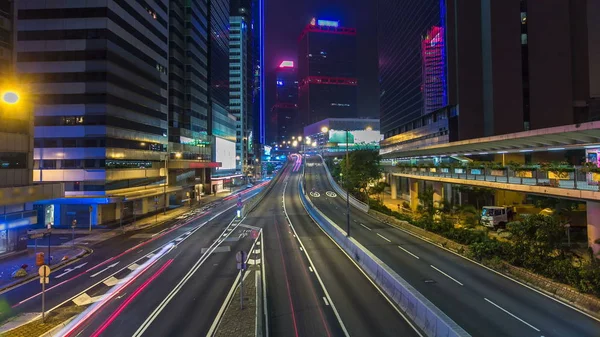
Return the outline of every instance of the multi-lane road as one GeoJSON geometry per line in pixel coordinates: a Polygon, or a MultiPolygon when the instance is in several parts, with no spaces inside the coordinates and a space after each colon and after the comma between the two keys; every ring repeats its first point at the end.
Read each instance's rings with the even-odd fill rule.
{"type": "MultiPolygon", "coordinates": [[[[64,336],[206,336],[213,332],[237,277],[235,254],[239,251],[260,251],[263,256],[267,327],[270,336],[423,336],[386,296],[308,215],[299,198],[299,181],[303,179],[315,205],[342,228],[346,225],[345,202],[333,192],[320,158],[308,157],[304,178],[301,158],[295,154],[255,209],[243,218],[236,218],[236,197],[217,202],[210,209],[198,210],[186,219],[174,220],[155,227],[121,235],[94,246],[93,254],[52,273],[47,297],[47,307],[55,311],[82,312],[61,331],[64,336]],[[262,233],[259,245],[255,236],[256,232],[262,233]]],[[[351,208],[351,235],[410,283],[440,309],[473,336],[599,336],[600,322],[576,310],[454,254],[380,222],[359,210],[351,208]]],[[[12,308],[6,316],[40,311],[39,283],[31,282],[1,294],[0,298],[12,308]]],[[[260,191],[256,189],[244,193],[245,201],[260,191]]]]}
{"type": "Polygon", "coordinates": [[[302,170],[299,165],[288,165],[278,183],[252,214],[245,220],[251,225],[263,228],[266,266],[267,301],[268,305],[270,336],[419,336],[412,326],[360,270],[312,220],[307,214],[298,197],[298,185],[302,170]]]}
{"type": "MultiPolygon", "coordinates": [[[[483,267],[413,236],[380,222],[358,209],[351,207],[350,214],[350,231],[351,235],[413,286],[453,320],[473,336],[558,336],[600,336],[600,322],[551,298],[491,271],[483,267]]],[[[310,197],[312,202],[328,217],[342,228],[346,229],[346,201],[333,192],[320,157],[309,157],[305,166],[306,191],[314,191],[310,197]]]]}
{"type": "MultiPolygon", "coordinates": [[[[227,277],[229,268],[215,268],[224,261],[219,260],[222,255],[216,253],[227,249],[221,247],[211,254],[205,254],[216,239],[235,216],[236,208],[236,199],[219,201],[197,210],[186,219],[172,220],[161,225],[143,230],[123,234],[93,246],[93,253],[77,262],[53,272],[50,276],[50,283],[46,293],[46,308],[59,311],[68,306],[81,306],[72,310],[80,311],[88,307],[92,303],[102,303],[102,308],[80,322],[77,328],[83,332],[81,336],[92,335],[97,330],[92,330],[97,322],[103,322],[114,312],[113,308],[119,308],[119,315],[112,317],[113,323],[102,328],[111,332],[111,336],[124,335],[131,336],[131,332],[124,329],[118,328],[123,319],[132,320],[132,316],[146,319],[140,307],[151,308],[145,304],[133,306],[132,299],[126,307],[118,307],[120,302],[145,284],[143,291],[137,294],[138,300],[162,299],[167,295],[160,292],[183,277],[196,263],[203,256],[212,258],[202,262],[203,266],[211,266],[203,273],[195,273],[194,284],[214,283],[214,278],[227,277]],[[111,301],[102,301],[105,294],[115,287],[127,283],[127,287],[122,289],[111,301]],[[146,283],[151,278],[167,263],[167,267],[161,271],[160,277],[146,283]],[[136,314],[130,315],[125,309],[135,307],[136,314]],[[145,265],[154,255],[161,254],[145,265]],[[114,326],[116,331],[112,333],[114,326]]],[[[0,300],[11,308],[9,312],[3,312],[4,317],[30,313],[39,313],[41,308],[40,284],[34,281],[9,290],[0,295],[0,300]]],[[[207,310],[218,310],[223,300],[217,292],[203,295],[207,310]]],[[[206,330],[211,326],[214,315],[204,315],[191,321],[206,330]]],[[[257,188],[243,193],[243,198],[247,199],[258,193],[261,189],[257,188]]],[[[238,228],[229,235],[235,238],[244,229],[238,228]]],[[[239,243],[235,239],[226,242],[239,243]]],[[[251,240],[238,240],[244,242],[251,240]]]]}

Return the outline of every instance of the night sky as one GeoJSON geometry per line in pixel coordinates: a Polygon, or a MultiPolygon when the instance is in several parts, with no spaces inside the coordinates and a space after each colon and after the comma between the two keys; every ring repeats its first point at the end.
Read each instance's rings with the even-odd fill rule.
{"type": "Polygon", "coordinates": [[[360,117],[374,117],[379,118],[379,91],[377,77],[378,76],[376,42],[376,12],[375,1],[339,0],[266,0],[266,34],[265,65],[267,69],[267,115],[274,103],[275,83],[273,71],[283,59],[297,61],[297,40],[304,27],[309,23],[312,17],[340,21],[341,26],[357,28],[357,42],[358,46],[357,55],[359,91],[358,104],[360,117]]]}

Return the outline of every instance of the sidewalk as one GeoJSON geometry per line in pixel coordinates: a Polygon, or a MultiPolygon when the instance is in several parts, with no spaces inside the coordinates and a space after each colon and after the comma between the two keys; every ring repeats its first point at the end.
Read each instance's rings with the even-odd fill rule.
{"type": "MultiPolygon", "coordinates": [[[[19,284],[24,283],[34,278],[39,277],[38,272],[38,267],[35,263],[35,252],[33,248],[29,248],[26,254],[19,254],[6,259],[0,260],[0,291],[4,290],[19,284]],[[13,278],[12,274],[24,265],[27,265],[26,271],[28,275],[18,278],[13,278]]],[[[53,258],[50,266],[52,270],[60,268],[70,263],[91,252],[92,251],[84,247],[73,246],[67,246],[51,247],[51,252],[50,254],[53,258]]],[[[47,247],[38,247],[37,252],[43,252],[47,254],[47,247]]]]}

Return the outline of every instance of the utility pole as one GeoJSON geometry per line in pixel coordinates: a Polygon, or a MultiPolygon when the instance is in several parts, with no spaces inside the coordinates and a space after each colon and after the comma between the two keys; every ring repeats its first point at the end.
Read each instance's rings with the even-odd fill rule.
{"type": "Polygon", "coordinates": [[[347,236],[350,237],[350,216],[349,197],[349,186],[348,182],[349,168],[349,150],[348,146],[349,140],[349,132],[350,131],[346,130],[346,175],[345,179],[346,185],[346,204],[347,226],[347,236]]]}
{"type": "Polygon", "coordinates": [[[163,197],[164,201],[163,210],[163,215],[166,215],[166,207],[167,201],[166,190],[168,183],[168,161],[169,155],[168,153],[165,157],[165,165],[164,169],[165,173],[165,182],[163,185],[163,197]]]}

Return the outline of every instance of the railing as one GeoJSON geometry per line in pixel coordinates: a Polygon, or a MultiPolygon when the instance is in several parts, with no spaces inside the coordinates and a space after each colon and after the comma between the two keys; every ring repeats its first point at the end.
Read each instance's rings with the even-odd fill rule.
{"type": "Polygon", "coordinates": [[[574,168],[574,172],[563,172],[558,174],[541,170],[521,171],[514,171],[508,168],[499,170],[483,168],[473,169],[462,168],[458,169],[435,167],[437,168],[421,168],[389,167],[386,168],[393,173],[398,173],[422,176],[448,178],[502,183],[535,186],[543,186],[569,189],[595,191],[600,191],[600,174],[584,172],[579,168],[574,168]]]}

